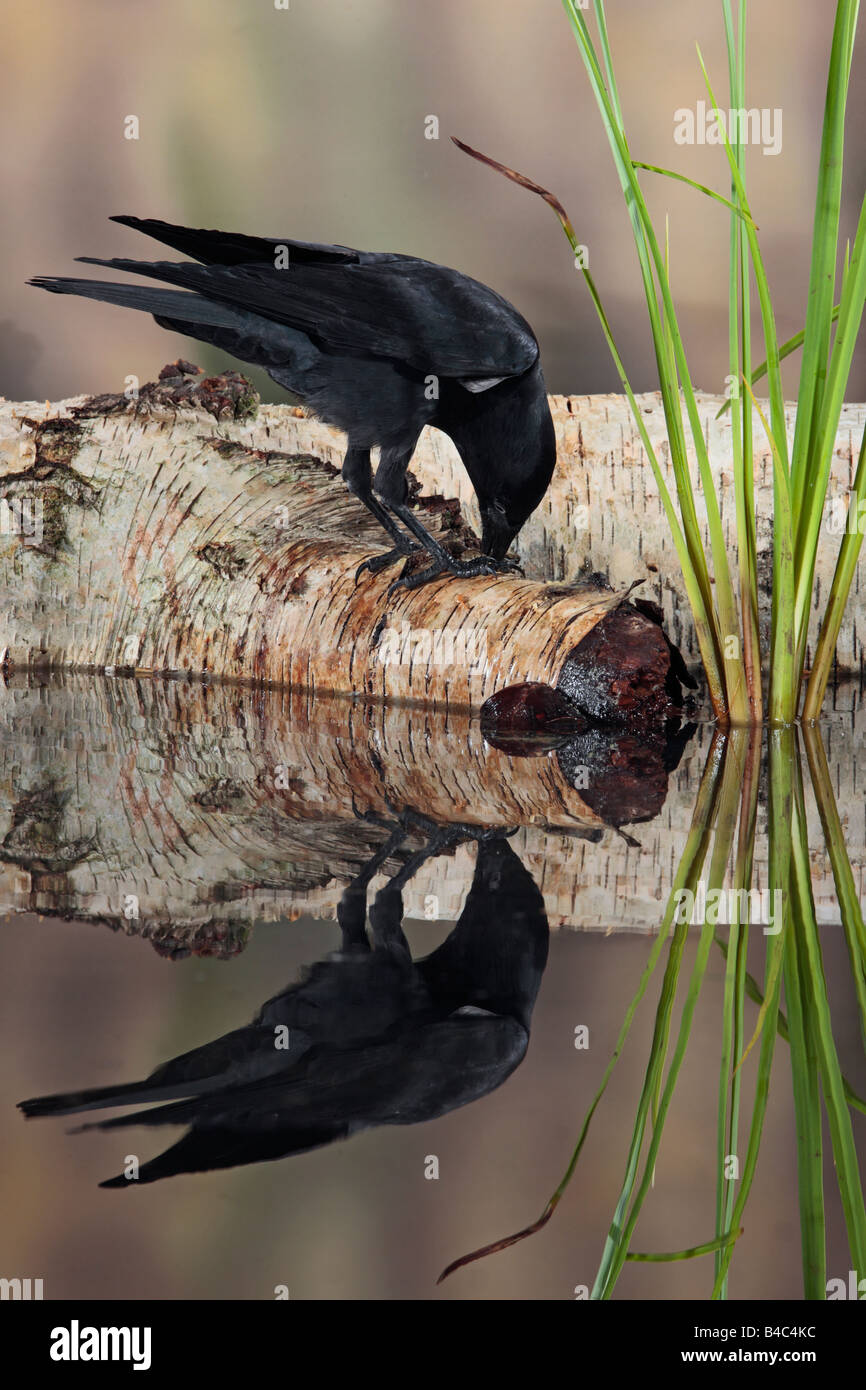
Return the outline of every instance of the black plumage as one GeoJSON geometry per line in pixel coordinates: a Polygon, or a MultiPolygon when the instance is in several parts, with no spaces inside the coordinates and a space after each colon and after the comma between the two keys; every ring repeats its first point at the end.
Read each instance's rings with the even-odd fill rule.
{"type": "MultiPolygon", "coordinates": [[[[542,894],[504,838],[481,835],[473,882],[458,924],[437,950],[414,962],[402,929],[402,886],[424,860],[470,836],[438,831],[375,898],[370,911],[372,949],[365,930],[366,890],[371,878],[407,831],[392,838],[343,896],[340,906],[342,949],[264,1005],[253,1022],[166,1063],[140,1082],[30,1099],[20,1104],[27,1116],[65,1115],[125,1105],[159,1104],[83,1127],[109,1129],[131,1126],[189,1126],[178,1142],[139,1168],[138,1181],[144,1183],[181,1173],[213,1170],[305,1152],[375,1126],[424,1122],[482,1097],[503,1083],[525,1057],[533,1008],[547,959],[548,929],[542,894]],[[286,1030],[283,1047],[275,1044],[278,1029],[286,1030]]],[[[136,1186],[120,1174],[101,1185],[111,1187],[136,1186]]]]}
{"type": "Polygon", "coordinates": [[[113,218],[195,259],[178,263],[86,258],[82,261],[164,282],[156,286],[37,276],[29,283],[54,292],[79,295],[151,313],[162,326],[209,343],[261,367],[325,421],[346,431],[348,443],[342,471],[346,484],[380,520],[394,542],[394,549],[365,567],[376,570],[417,548],[412,536],[432,555],[432,565],[399,581],[412,588],[440,573],[491,573],[516,567],[505,558],[512,542],[548,488],[555,463],[555,439],[535,334],[517,310],[495,291],[460,272],[411,256],[178,227],[160,221],[124,216],[113,218]],[[451,556],[421,524],[408,504],[407,470],[422,428],[429,423],[451,436],[478,497],[482,525],[481,558],[461,561],[451,556]],[[373,480],[369,450],[378,446],[381,458],[373,480]]]}

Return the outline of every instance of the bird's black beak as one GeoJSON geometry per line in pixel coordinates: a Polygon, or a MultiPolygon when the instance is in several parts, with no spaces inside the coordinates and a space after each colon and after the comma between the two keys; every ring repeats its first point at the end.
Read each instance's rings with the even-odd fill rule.
{"type": "Polygon", "coordinates": [[[483,553],[499,560],[504,559],[519,530],[508,523],[504,511],[498,506],[481,507],[482,530],[481,545],[483,553]]]}

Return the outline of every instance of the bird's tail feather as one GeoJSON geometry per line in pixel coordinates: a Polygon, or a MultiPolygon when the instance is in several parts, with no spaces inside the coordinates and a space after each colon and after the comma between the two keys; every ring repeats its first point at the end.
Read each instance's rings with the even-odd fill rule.
{"type": "Polygon", "coordinates": [[[173,1145],[139,1167],[134,1177],[123,1173],[100,1183],[101,1188],[129,1188],[179,1174],[215,1170],[256,1162],[269,1161],[308,1151],[347,1137],[348,1127],[343,1122],[330,1125],[313,1125],[288,1131],[246,1133],[229,1128],[192,1129],[173,1145]]]}
{"type": "MultiPolygon", "coordinates": [[[[106,1119],[89,1121],[76,1127],[70,1132],[77,1133],[93,1130],[119,1129],[144,1125],[154,1126],[191,1124],[197,1117],[204,1101],[200,1094],[190,1094],[190,1088],[180,1094],[182,1098],[171,1100],[172,1095],[177,1095],[180,1089],[168,1090],[164,1088],[156,1096],[148,1096],[144,1091],[133,1098],[137,1101],[157,1100],[170,1102],[147,1110],[137,1110],[106,1119]]],[[[86,1108],[102,1108],[97,1105],[86,1108]]],[[[122,1100],[116,1103],[126,1103],[122,1100]]]]}
{"type": "Polygon", "coordinates": [[[56,293],[75,295],[171,318],[189,325],[201,324],[229,328],[241,328],[247,323],[243,315],[229,306],[212,301],[194,293],[155,286],[142,286],[66,277],[39,276],[29,280],[28,284],[56,293]]]}
{"type": "Polygon", "coordinates": [[[117,1175],[100,1183],[101,1188],[115,1189],[132,1188],[142,1183],[147,1183],[180,1173],[206,1170],[213,1165],[211,1149],[210,1136],[192,1131],[162,1153],[141,1165],[136,1172],[134,1180],[123,1173],[117,1175]]]}
{"type": "Polygon", "coordinates": [[[214,1084],[189,1082],[170,1085],[157,1083],[150,1080],[32,1098],[19,1102],[18,1107],[28,1118],[65,1115],[135,1103],[140,1104],[181,1100],[211,1088],[214,1084]]]}
{"type": "Polygon", "coordinates": [[[336,245],[304,242],[285,238],[278,239],[187,227],[168,223],[158,219],[145,219],[127,215],[115,215],[110,220],[142,233],[206,265],[232,265],[256,263],[274,264],[276,249],[289,247],[292,262],[316,264],[350,264],[359,261],[359,254],[352,249],[336,245]]]}

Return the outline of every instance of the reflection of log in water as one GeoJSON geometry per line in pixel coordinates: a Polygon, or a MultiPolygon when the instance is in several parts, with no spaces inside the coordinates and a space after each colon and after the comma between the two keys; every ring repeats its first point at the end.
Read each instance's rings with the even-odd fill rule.
{"type": "MultiPolygon", "coordinates": [[[[606,827],[655,816],[663,806],[668,784],[665,737],[601,736],[597,731],[536,757],[515,757],[488,744],[468,715],[384,707],[281,690],[55,675],[45,681],[17,679],[0,693],[0,909],[47,912],[98,920],[150,937],[170,950],[186,946],[228,952],[238,948],[251,922],[309,912],[333,917],[340,891],[387,836],[396,811],[410,806],[438,822],[518,829],[513,842],[541,886],[553,925],[651,924],[657,911],[659,869],[640,868],[642,852],[633,839],[606,827]],[[594,842],[604,850],[596,864],[590,856],[594,842]]],[[[472,852],[460,851],[425,867],[406,889],[409,916],[455,918],[472,874],[472,852]]]]}
{"type": "MultiPolygon", "coordinates": [[[[551,926],[653,929],[685,842],[710,729],[703,725],[669,780],[665,740],[590,732],[554,751],[520,758],[489,745],[469,717],[317,698],[315,705],[301,692],[56,675],[27,685],[23,677],[0,691],[0,911],[36,911],[94,920],[151,938],[165,949],[238,950],[252,922],[312,914],[333,918],[342,889],[386,838],[395,808],[411,806],[444,825],[455,820],[518,830],[510,841],[542,890],[551,926]]],[[[456,920],[472,877],[473,851],[463,848],[424,867],[406,888],[407,915],[456,920]]],[[[864,809],[848,729],[840,759],[833,725],[827,735],[858,890],[864,898],[864,809]]],[[[839,921],[817,814],[810,809],[814,888],[820,921],[839,921]]],[[[756,851],[755,887],[766,887],[766,846],[761,832],[756,851]]]]}

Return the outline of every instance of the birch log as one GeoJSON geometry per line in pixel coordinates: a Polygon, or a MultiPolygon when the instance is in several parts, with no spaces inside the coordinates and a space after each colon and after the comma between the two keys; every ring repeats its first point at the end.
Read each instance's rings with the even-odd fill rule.
{"type": "MultiPolygon", "coordinates": [[[[520,534],[516,545],[528,576],[567,582],[585,571],[603,573],[615,590],[646,574],[641,593],[661,606],[665,629],[695,671],[699,666],[699,652],[679,567],[656,483],[624,395],[550,396],[558,447],[558,463],[549,492],[520,534]]],[[[809,653],[813,649],[845,525],[850,523],[847,510],[866,420],[865,404],[844,404],[835,444],[813,591],[809,653]]],[[[717,420],[724,398],[698,392],[698,411],[717,488],[729,557],[736,558],[736,527],[730,411],[717,420]]],[[[411,466],[425,489],[458,499],[466,521],[478,525],[476,500],[452,442],[438,431],[427,429],[422,435],[411,466]]],[[[754,463],[760,608],[764,651],[768,650],[772,564],[772,458],[759,417],[753,413],[754,463]]],[[[837,644],[837,667],[840,673],[863,674],[866,633],[866,573],[862,557],[837,644]]],[[[314,449],[335,462],[339,459],[343,436],[312,419],[296,416],[285,419],[284,448],[314,449]]],[[[676,496],[660,393],[644,393],[636,399],[671,495],[676,496]]],[[[706,552],[710,553],[704,498],[698,490],[696,506],[706,552]]],[[[785,406],[791,440],[797,405],[785,406]]],[[[691,450],[692,477],[697,479],[697,464],[691,450]]]]}
{"type": "MultiPolygon", "coordinates": [[[[343,434],[288,406],[261,406],[251,421],[201,419],[178,409],[171,388],[161,418],[117,415],[117,397],[105,397],[107,416],[81,421],[82,438],[66,432],[63,422],[86,402],[0,404],[0,492],[14,505],[27,506],[38,450],[52,467],[44,476],[44,527],[68,552],[49,568],[10,534],[7,502],[0,506],[0,590],[10,655],[29,665],[73,659],[97,667],[206,666],[236,676],[295,675],[298,662],[282,653],[278,662],[269,638],[287,566],[278,549],[293,532],[277,494],[294,474],[307,495],[299,526],[321,537],[322,520],[312,459],[338,469],[346,445],[343,434]],[[244,643],[220,633],[168,643],[167,634],[177,613],[161,611],[157,594],[167,580],[180,580],[184,597],[196,596],[220,625],[219,571],[241,578],[240,596],[262,612],[263,623],[253,623],[244,643]],[[79,524],[123,563],[112,575],[93,570],[93,555],[69,557],[67,530],[79,524]],[[190,541],[188,507],[202,509],[202,540],[184,555],[179,541],[190,541]],[[101,488],[88,473],[95,461],[104,469],[107,454],[127,452],[101,488]],[[184,438],[196,444],[185,479],[175,452],[184,438]],[[269,563],[250,568],[250,546],[268,547],[269,563]],[[258,460],[225,454],[231,442],[261,452],[258,460]],[[224,540],[225,524],[246,527],[245,543],[224,540]],[[133,454],[147,430],[155,430],[143,460],[133,454]],[[119,610],[109,618],[107,604],[112,590],[119,610]],[[39,621],[28,608],[34,601],[45,606],[39,621]],[[165,484],[164,507],[156,504],[155,492],[165,484]],[[131,618],[139,607],[150,627],[131,618]],[[109,505],[118,524],[105,525],[109,505]]],[[[699,653],[677,561],[654,479],[625,399],[618,396],[552,396],[550,401],[558,438],[558,465],[548,494],[516,542],[527,576],[569,585],[586,572],[603,574],[618,595],[643,576],[640,594],[660,604],[666,631],[696,671],[699,653]]],[[[810,628],[810,653],[837,557],[866,417],[866,405],[844,405],[836,441],[817,563],[810,628]]],[[[455,535],[463,524],[479,525],[474,495],[452,443],[438,431],[423,432],[411,466],[426,492],[438,496],[438,513],[426,519],[440,535],[455,535]]],[[[730,555],[736,554],[730,413],[716,419],[722,398],[699,392],[698,402],[730,555]]],[[[772,533],[772,460],[756,415],[754,460],[761,623],[768,636],[772,533]]],[[[837,645],[839,674],[863,674],[866,592],[860,569],[854,583],[837,645]]],[[[343,511],[336,503],[329,520],[341,526],[354,554],[370,555],[380,539],[374,524],[355,506],[343,511]]],[[[670,489],[674,487],[660,396],[651,392],[636,398],[670,489]]],[[[452,641],[463,624],[463,643],[481,638],[484,622],[473,625],[461,605],[487,589],[494,608],[510,590],[484,580],[457,589],[452,641]]],[[[430,615],[407,600],[394,608],[393,632],[423,633],[430,615]]],[[[476,701],[504,679],[539,678],[527,668],[507,673],[500,666],[492,683],[474,682],[445,698],[476,701]]],[[[390,685],[380,657],[367,670],[367,688],[382,695],[390,685]]],[[[370,609],[379,612],[390,576],[365,589],[370,609]]],[[[703,498],[697,494],[698,517],[708,543],[703,498]]],[[[578,618],[578,631],[586,631],[599,609],[578,618]]],[[[313,585],[318,574],[308,567],[303,582],[313,585]]],[[[792,431],[796,407],[788,404],[787,418],[792,431]]],[[[303,568],[303,546],[293,554],[303,568]]]]}
{"type": "MultiPolygon", "coordinates": [[[[627,589],[612,593],[597,584],[549,585],[507,576],[445,577],[414,591],[387,592],[399,569],[355,578],[360,563],[384,550],[382,530],[336,476],[335,466],[314,435],[302,446],[287,425],[299,423],[299,413],[286,407],[255,410],[249,386],[237,373],[201,380],[187,363],[166,370],[134,403],[119,395],[44,406],[4,404],[0,409],[0,602],[6,663],[14,669],[49,667],[156,673],[194,672],[449,707],[477,708],[495,691],[523,681],[556,685],[583,638],[622,604],[627,589]]],[[[650,645],[638,656],[629,695],[657,713],[652,691],[667,709],[668,649],[658,626],[635,614],[650,645]]],[[[437,496],[422,500],[423,520],[441,537],[463,544],[469,536],[456,504],[437,496]]]]}

